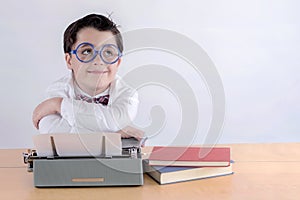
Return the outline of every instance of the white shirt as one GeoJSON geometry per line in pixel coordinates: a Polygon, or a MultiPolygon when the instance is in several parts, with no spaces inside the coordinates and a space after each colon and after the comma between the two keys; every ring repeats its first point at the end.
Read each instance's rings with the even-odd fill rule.
{"type": "Polygon", "coordinates": [[[117,76],[108,89],[95,97],[101,96],[109,94],[109,101],[107,106],[100,104],[90,103],[80,100],[75,99],[76,95],[81,94],[89,96],[79,88],[73,79],[72,73],[63,77],[48,87],[46,94],[46,98],[61,97],[63,98],[61,105],[61,114],[54,114],[46,116],[39,121],[39,129],[40,133],[61,133],[106,132],[115,132],[123,128],[131,123],[136,115],[139,103],[137,91],[128,86],[117,76]]]}

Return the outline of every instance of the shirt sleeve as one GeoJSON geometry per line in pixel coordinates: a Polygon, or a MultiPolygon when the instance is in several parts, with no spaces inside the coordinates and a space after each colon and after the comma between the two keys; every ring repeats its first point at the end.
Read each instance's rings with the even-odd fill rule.
{"type": "Polygon", "coordinates": [[[58,114],[52,114],[44,117],[43,117],[39,123],[39,132],[43,134],[46,133],[68,133],[72,132],[72,128],[69,123],[58,114]]]}
{"type": "Polygon", "coordinates": [[[136,116],[139,102],[137,91],[132,95],[128,95],[124,94],[119,96],[114,102],[104,107],[102,104],[96,104],[70,98],[63,98],[61,106],[61,115],[63,119],[67,121],[70,126],[75,126],[80,129],[84,129],[96,131],[117,131],[130,124],[136,116]]]}

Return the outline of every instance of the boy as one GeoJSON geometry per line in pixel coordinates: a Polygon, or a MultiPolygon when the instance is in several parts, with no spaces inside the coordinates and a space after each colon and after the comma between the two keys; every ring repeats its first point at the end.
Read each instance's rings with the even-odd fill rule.
{"type": "Polygon", "coordinates": [[[47,91],[47,99],[37,106],[33,113],[33,122],[36,128],[42,133],[65,132],[69,133],[80,132],[119,132],[124,137],[135,137],[139,139],[143,136],[143,132],[128,126],[136,115],[139,101],[137,92],[124,84],[116,74],[121,62],[121,57],[123,49],[123,44],[121,35],[115,24],[111,20],[104,16],[95,14],[90,14],[76,21],[69,25],[64,34],[64,46],[65,60],[68,68],[72,73],[60,79],[50,86],[47,91]]]}

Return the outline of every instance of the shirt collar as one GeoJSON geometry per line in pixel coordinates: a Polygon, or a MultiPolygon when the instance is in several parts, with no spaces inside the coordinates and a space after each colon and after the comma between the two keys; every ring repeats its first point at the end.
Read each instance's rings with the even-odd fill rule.
{"type": "Polygon", "coordinates": [[[91,96],[83,91],[82,90],[78,85],[76,81],[74,80],[73,86],[74,84],[74,90],[75,96],[79,95],[83,95],[91,98],[97,98],[101,96],[108,95],[109,93],[109,91],[110,87],[109,87],[104,91],[101,93],[94,96],[91,96]]]}

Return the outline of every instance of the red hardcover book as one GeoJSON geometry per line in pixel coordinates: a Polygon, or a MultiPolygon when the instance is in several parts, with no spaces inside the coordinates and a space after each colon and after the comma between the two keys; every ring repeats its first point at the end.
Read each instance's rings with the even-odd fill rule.
{"type": "Polygon", "coordinates": [[[169,147],[163,147],[155,146],[152,151],[151,155],[149,157],[149,165],[166,166],[184,166],[208,167],[230,166],[230,147],[173,147],[167,146],[169,147]]]}

